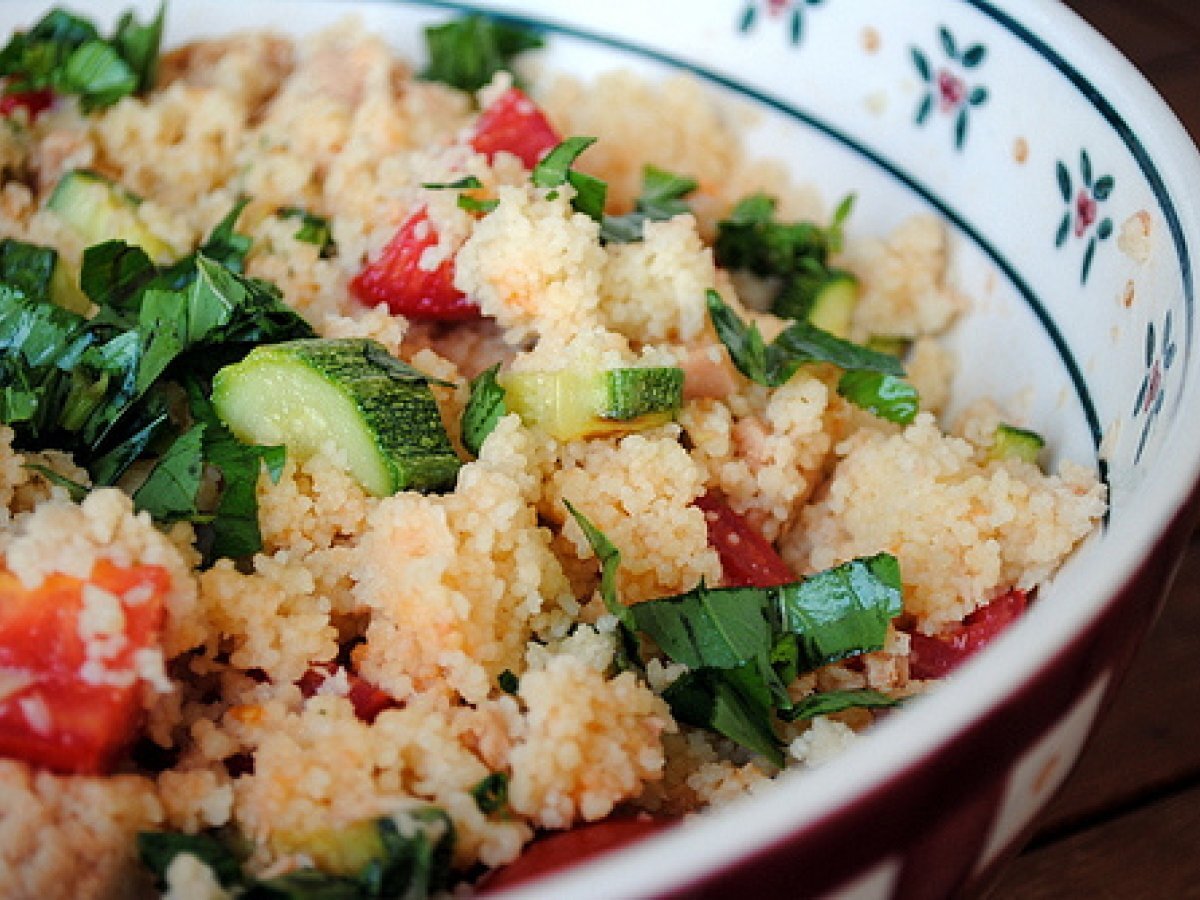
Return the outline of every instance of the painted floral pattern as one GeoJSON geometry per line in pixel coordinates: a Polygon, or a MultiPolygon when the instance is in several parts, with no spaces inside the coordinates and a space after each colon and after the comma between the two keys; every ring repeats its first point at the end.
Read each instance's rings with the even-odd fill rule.
{"type": "Polygon", "coordinates": [[[970,82],[974,72],[986,59],[987,51],[984,45],[975,42],[962,48],[949,29],[943,26],[938,30],[938,42],[941,59],[935,63],[934,55],[916,46],[911,47],[911,58],[918,74],[925,86],[925,90],[916,110],[915,123],[923,127],[935,114],[951,119],[955,149],[961,150],[966,143],[971,110],[983,106],[987,101],[990,92],[984,85],[970,82]]]}
{"type": "Polygon", "coordinates": [[[1113,234],[1113,222],[1109,216],[1100,217],[1103,204],[1108,200],[1115,186],[1115,179],[1110,175],[1095,175],[1089,153],[1084,149],[1080,151],[1079,170],[1079,184],[1074,183],[1070,169],[1061,161],[1057,161],[1056,172],[1059,189],[1066,207],[1060,222],[1055,241],[1056,247],[1061,248],[1071,239],[1086,241],[1081,266],[1081,284],[1086,284],[1098,246],[1113,234]]]}
{"type": "Polygon", "coordinates": [[[1164,384],[1166,374],[1173,364],[1176,354],[1176,344],[1172,331],[1172,314],[1168,309],[1163,320],[1161,331],[1156,330],[1153,321],[1147,324],[1145,344],[1145,372],[1135,402],[1132,414],[1135,420],[1142,419],[1142,426],[1134,460],[1135,464],[1139,461],[1155,422],[1163,406],[1165,397],[1164,384]]]}
{"type": "Polygon", "coordinates": [[[821,6],[826,0],[764,0],[751,0],[746,4],[739,21],[739,30],[744,33],[751,31],[763,17],[786,22],[788,36],[791,43],[796,46],[803,40],[807,8],[821,6]]]}

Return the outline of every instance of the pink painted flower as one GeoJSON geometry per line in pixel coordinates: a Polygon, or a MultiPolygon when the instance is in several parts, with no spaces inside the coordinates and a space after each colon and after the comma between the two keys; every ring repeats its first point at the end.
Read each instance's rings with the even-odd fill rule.
{"type": "Polygon", "coordinates": [[[768,0],[768,11],[771,16],[777,17],[783,14],[791,4],[791,0],[768,0]]]}
{"type": "Polygon", "coordinates": [[[1076,237],[1082,237],[1097,218],[1098,208],[1097,202],[1088,190],[1081,188],[1078,193],[1075,206],[1076,217],[1075,230],[1076,237]]]}
{"type": "Polygon", "coordinates": [[[947,69],[943,68],[937,74],[937,85],[941,111],[944,113],[952,111],[962,104],[966,95],[966,84],[962,79],[947,69]]]}

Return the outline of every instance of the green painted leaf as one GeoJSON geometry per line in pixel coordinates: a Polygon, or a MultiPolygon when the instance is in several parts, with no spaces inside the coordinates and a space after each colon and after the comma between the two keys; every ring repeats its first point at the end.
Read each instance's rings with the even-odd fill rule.
{"type": "Polygon", "coordinates": [[[960,62],[963,67],[968,69],[975,68],[983,62],[986,56],[986,48],[980,44],[973,44],[966,49],[961,58],[960,62]]]}
{"type": "Polygon", "coordinates": [[[1081,283],[1086,283],[1089,276],[1094,259],[1097,242],[1094,236],[1088,242],[1084,254],[1081,269],[1081,283]]]}
{"type": "Polygon", "coordinates": [[[1081,178],[1085,186],[1090,188],[1093,183],[1093,171],[1090,157],[1086,149],[1081,149],[1080,154],[1080,168],[1081,178]]]}
{"type": "Polygon", "coordinates": [[[932,111],[934,102],[933,93],[927,92],[918,106],[915,116],[915,123],[922,126],[928,119],[932,111]]]}
{"type": "Polygon", "coordinates": [[[1098,201],[1104,201],[1109,198],[1115,185],[1115,179],[1110,175],[1106,175],[1097,180],[1093,188],[1093,197],[1098,201]]]}
{"type": "Polygon", "coordinates": [[[1111,218],[1106,217],[1098,225],[1097,235],[1100,240],[1106,240],[1112,235],[1114,227],[1111,218]]]}
{"type": "Polygon", "coordinates": [[[958,53],[956,43],[952,34],[946,26],[940,26],[938,30],[939,38],[940,42],[945,53],[950,59],[957,59],[958,53]]]}
{"type": "Polygon", "coordinates": [[[977,86],[973,88],[968,97],[968,103],[972,106],[978,107],[984,104],[988,100],[989,93],[986,87],[982,86],[977,86]]]}
{"type": "Polygon", "coordinates": [[[749,2],[746,8],[739,23],[739,30],[744,33],[749,31],[753,26],[756,20],[757,14],[757,9],[753,2],[749,2]]]}
{"type": "Polygon", "coordinates": [[[924,82],[928,83],[932,83],[932,70],[926,54],[919,48],[913,45],[910,52],[915,67],[919,75],[924,82]]]}
{"type": "Polygon", "coordinates": [[[1070,203],[1072,198],[1072,179],[1069,171],[1062,161],[1056,162],[1056,173],[1059,189],[1064,202],[1070,203]]]}
{"type": "Polygon", "coordinates": [[[803,36],[804,20],[803,11],[801,7],[796,7],[792,12],[790,24],[790,42],[794,45],[798,45],[801,41],[803,36]]]}
{"type": "Polygon", "coordinates": [[[1056,235],[1055,246],[1061,248],[1065,243],[1070,235],[1071,225],[1071,212],[1065,212],[1061,221],[1056,235]]]}
{"type": "Polygon", "coordinates": [[[956,149],[961,150],[966,141],[968,124],[968,117],[967,108],[963,107],[958,113],[955,120],[954,131],[954,140],[956,149]]]}

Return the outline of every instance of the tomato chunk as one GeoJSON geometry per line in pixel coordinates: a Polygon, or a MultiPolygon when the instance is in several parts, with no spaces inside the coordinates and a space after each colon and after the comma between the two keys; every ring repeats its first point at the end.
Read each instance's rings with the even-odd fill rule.
{"type": "Polygon", "coordinates": [[[602,854],[626,846],[673,824],[672,820],[641,815],[612,818],[561,832],[550,833],[534,840],[513,863],[486,876],[477,886],[484,893],[512,888],[602,854]]]}
{"type": "Polygon", "coordinates": [[[961,624],[947,634],[930,636],[915,632],[911,634],[910,671],[912,677],[919,679],[941,678],[948,674],[965,660],[988,644],[1000,633],[1022,615],[1027,606],[1028,596],[1024,590],[1014,589],[997,597],[965,618],[961,624]]]}
{"type": "Polygon", "coordinates": [[[723,498],[710,492],[697,499],[694,504],[704,511],[708,526],[708,542],[719,554],[726,586],[772,587],[797,581],[796,576],[774,548],[759,531],[731,509],[723,498]]]}
{"type": "Polygon", "coordinates": [[[480,115],[470,142],[472,147],[491,161],[497,152],[506,151],[521,159],[526,168],[532,169],[549,150],[561,143],[561,138],[538,106],[521,89],[513,87],[498,98],[480,115]]]}
{"type": "Polygon", "coordinates": [[[422,208],[408,218],[385,248],[378,259],[367,264],[350,282],[350,292],[365,305],[373,306],[383,303],[394,313],[418,319],[445,321],[459,321],[480,317],[479,307],[454,286],[454,263],[451,257],[432,270],[421,269],[420,262],[423,252],[438,243],[438,236],[428,219],[426,210],[422,208]]]}
{"type": "Polygon", "coordinates": [[[15,576],[0,567],[0,756],[13,757],[60,772],[93,774],[109,772],[120,753],[135,736],[140,713],[139,680],[135,661],[139,652],[157,646],[164,615],[163,598],[169,587],[169,575],[159,566],[120,567],[101,560],[86,581],[64,575],[51,575],[37,589],[27,589],[15,576]]]}
{"type": "Polygon", "coordinates": [[[0,96],[0,116],[9,117],[19,109],[26,109],[30,122],[53,104],[55,97],[54,93],[48,88],[39,90],[8,93],[0,96]]]}
{"type": "MultiPolygon", "coordinates": [[[[369,724],[373,723],[377,716],[386,709],[399,707],[399,702],[389,694],[351,670],[346,670],[349,689],[347,696],[351,703],[357,718],[369,724]]],[[[335,673],[337,668],[335,663],[314,664],[304,675],[298,683],[304,698],[313,697],[327,677],[335,673]]]]}

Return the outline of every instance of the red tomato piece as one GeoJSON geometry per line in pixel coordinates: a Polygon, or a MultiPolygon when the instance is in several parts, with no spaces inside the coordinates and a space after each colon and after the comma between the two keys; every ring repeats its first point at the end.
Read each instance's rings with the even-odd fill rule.
{"type": "Polygon", "coordinates": [[[630,844],[671,825],[674,821],[642,815],[633,817],[618,817],[576,827],[567,831],[550,833],[539,837],[527,847],[519,858],[507,866],[488,874],[477,886],[484,893],[511,888],[630,844]]]}
{"type": "MultiPolygon", "coordinates": [[[[373,723],[377,716],[383,711],[401,705],[391,695],[352,671],[347,670],[349,689],[347,696],[353,707],[357,718],[369,724],[373,723]]],[[[324,663],[315,665],[307,671],[298,683],[304,697],[312,697],[327,677],[335,672],[337,667],[335,663],[324,663]]]]}
{"type": "Polygon", "coordinates": [[[39,90],[8,93],[0,96],[0,116],[9,117],[19,109],[26,109],[31,122],[40,114],[53,104],[55,97],[53,92],[49,89],[41,89],[39,90]]]}
{"type": "Polygon", "coordinates": [[[931,637],[914,631],[911,635],[910,670],[912,677],[919,679],[942,678],[986,645],[1024,613],[1029,598],[1024,590],[1012,589],[967,616],[962,623],[946,634],[931,637]]]}
{"type": "Polygon", "coordinates": [[[548,151],[561,143],[561,138],[538,106],[520,89],[514,87],[505,92],[481,113],[470,142],[472,147],[491,161],[496,153],[506,151],[521,159],[526,168],[532,169],[548,151]]]}
{"type": "Polygon", "coordinates": [[[760,532],[730,508],[723,498],[710,492],[698,498],[694,504],[704,511],[708,526],[708,544],[717,551],[721,561],[725,584],[729,586],[772,587],[797,581],[796,576],[760,532]]]}
{"type": "Polygon", "coordinates": [[[422,208],[408,218],[386,246],[378,259],[367,264],[350,282],[350,291],[359,300],[370,307],[384,302],[391,311],[411,318],[442,321],[461,321],[480,317],[479,307],[454,286],[454,261],[450,257],[430,272],[421,268],[420,261],[424,251],[438,244],[438,234],[429,221],[426,210],[422,208]]]}
{"type": "Polygon", "coordinates": [[[100,561],[87,581],[64,575],[51,575],[37,589],[29,590],[12,574],[0,568],[0,756],[16,758],[60,772],[97,774],[110,771],[120,753],[134,739],[142,705],[134,655],[157,645],[164,615],[163,598],[170,585],[168,573],[158,566],[119,567],[107,561],[100,561]],[[88,660],[88,642],[80,635],[88,585],[117,598],[124,627],[92,638],[92,649],[103,647],[102,656],[88,660]]]}

